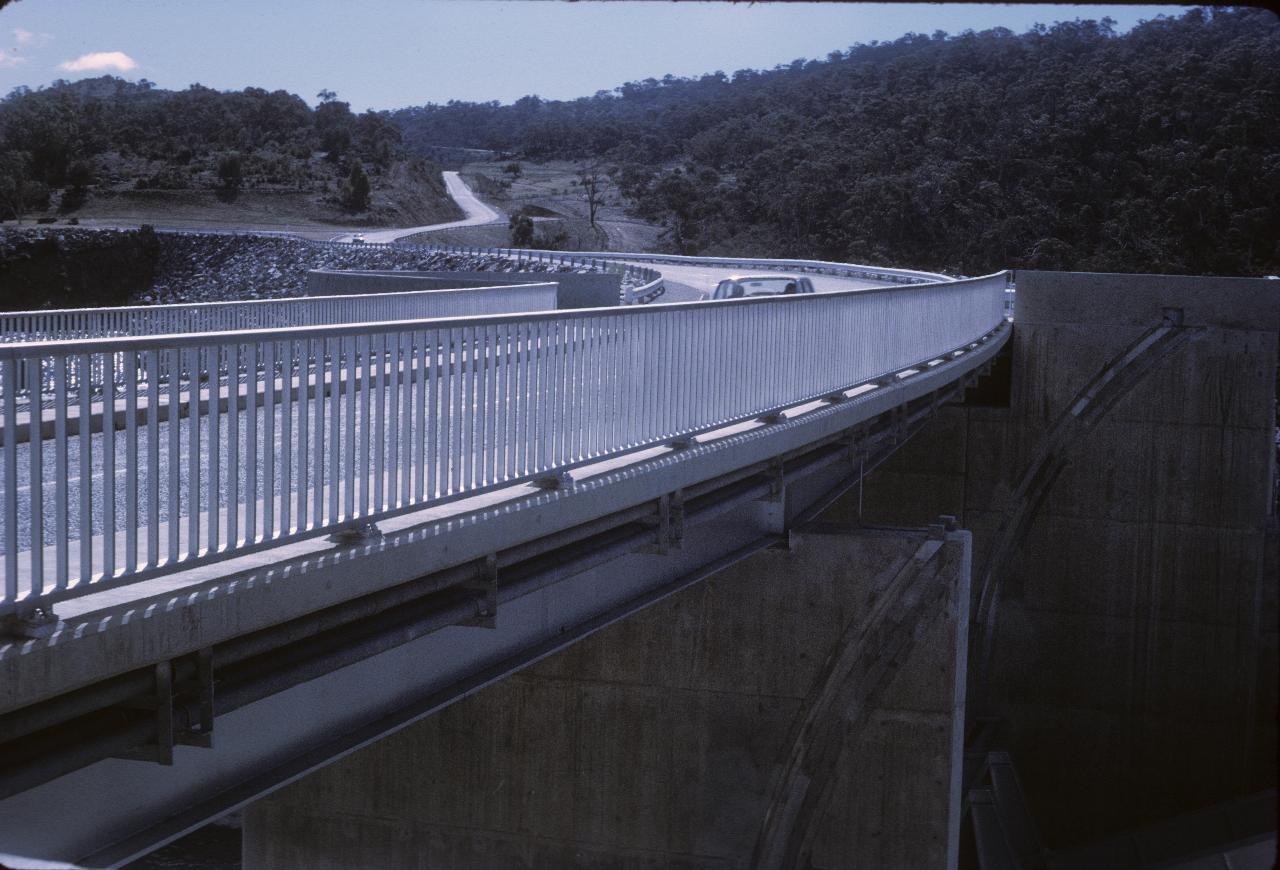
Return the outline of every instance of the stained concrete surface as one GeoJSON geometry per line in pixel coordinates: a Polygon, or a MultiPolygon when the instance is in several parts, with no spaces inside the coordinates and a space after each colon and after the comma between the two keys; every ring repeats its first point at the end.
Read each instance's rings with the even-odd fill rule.
{"type": "MultiPolygon", "coordinates": [[[[919,532],[872,532],[847,528],[801,532],[792,551],[766,551],[565,651],[254,805],[245,815],[245,867],[554,867],[711,868],[749,867],[785,759],[808,729],[798,727],[843,637],[869,614],[926,536],[919,532]]],[[[812,826],[812,866],[953,867],[957,845],[969,535],[952,532],[927,576],[884,607],[923,606],[928,614],[896,634],[907,650],[865,708],[818,720],[813,729],[835,739],[838,762],[829,773],[808,771],[830,784],[796,829],[812,826]]]]}
{"type": "Polygon", "coordinates": [[[1280,549],[1272,494],[1280,291],[1265,280],[1019,272],[1017,317],[1010,347],[1013,374],[1007,407],[953,406],[867,479],[862,516],[869,522],[914,524],[943,513],[954,514],[974,535],[974,594],[1011,493],[1041,438],[1074,395],[1116,354],[1162,318],[1165,308],[1178,308],[1195,335],[1123,397],[1079,443],[1036,514],[1005,581],[995,628],[992,666],[970,690],[990,696],[991,713],[1004,719],[1006,738],[1036,819],[1050,847],[1068,847],[1266,788],[1276,783],[1277,589],[1276,551],[1280,549]]]}

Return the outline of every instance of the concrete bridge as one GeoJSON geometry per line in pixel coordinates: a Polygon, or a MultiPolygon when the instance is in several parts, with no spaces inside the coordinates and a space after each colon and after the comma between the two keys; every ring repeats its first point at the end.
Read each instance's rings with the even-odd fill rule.
{"type": "MultiPolygon", "coordinates": [[[[1009,274],[955,281],[927,273],[805,261],[717,261],[593,253],[569,257],[604,264],[622,279],[622,307],[552,310],[555,274],[542,284],[263,303],[24,315],[7,320],[0,352],[4,613],[10,638],[0,648],[0,862],[113,867],[246,805],[248,866],[399,866],[425,859],[447,866],[955,866],[964,847],[991,860],[1079,862],[1071,846],[1273,786],[1274,622],[1271,404],[1280,313],[1267,281],[1020,274],[1017,330],[1008,318],[1009,274]],[[1076,655],[1067,623],[1127,667],[1123,678],[1089,669],[1101,701],[1123,710],[1127,726],[1094,748],[1105,764],[1126,756],[1171,714],[1193,744],[1199,732],[1167,708],[1231,677],[1233,690],[1214,695],[1220,752],[1183,752],[1185,772],[1137,762],[1122,777],[1132,811],[1088,816],[1054,800],[1063,778],[1038,769],[1023,801],[1000,758],[1035,764],[1066,690],[1035,692],[1025,667],[1066,678],[1076,655]],[[685,286],[763,267],[823,276],[818,295],[656,305],[667,270],[685,286]],[[1164,650],[1192,650],[1209,633],[1195,678],[1164,684],[1164,650]],[[1027,537],[1061,532],[1086,528],[1095,562],[1027,537]],[[1206,564],[1181,549],[1184,525],[1217,555],[1206,564]],[[1153,599],[1167,576],[1179,577],[1172,609],[1153,599]],[[1201,784],[1170,800],[1150,797],[1188,779],[1201,784]],[[966,697],[984,723],[966,737],[966,697]],[[1053,810],[1038,833],[1027,807],[1053,810]]],[[[1055,739],[1071,752],[1089,744],[1089,725],[1072,722],[1055,739]]]]}

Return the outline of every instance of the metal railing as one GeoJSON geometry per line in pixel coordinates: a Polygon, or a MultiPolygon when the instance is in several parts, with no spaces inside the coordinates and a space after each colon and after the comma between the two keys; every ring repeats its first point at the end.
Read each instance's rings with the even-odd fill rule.
{"type": "Polygon", "coordinates": [[[0,312],[0,343],[126,336],[161,335],[336,324],[371,321],[521,312],[535,309],[534,305],[555,308],[555,288],[549,283],[507,285],[495,274],[495,287],[421,290],[390,293],[335,295],[258,300],[0,312]]]}
{"type": "MultiPolygon", "coordinates": [[[[74,309],[0,313],[0,343],[71,340],[76,339],[222,332],[490,314],[506,314],[555,309],[557,295],[555,283],[543,283],[385,293],[319,296],[284,299],[187,304],[74,309]]],[[[110,378],[118,387],[130,382],[145,383],[154,375],[149,369],[125,369],[123,358],[114,358],[114,369],[104,370],[96,363],[69,371],[70,388],[78,391],[84,378],[93,397],[101,398],[104,381],[110,378]]],[[[41,364],[41,393],[31,394],[25,363],[20,363],[16,378],[16,394],[24,408],[30,396],[51,391],[55,374],[50,364],[41,364]]],[[[165,362],[155,374],[167,380],[169,371],[165,362]]]]}
{"type": "MultiPolygon", "coordinates": [[[[948,282],[956,279],[940,273],[826,261],[790,259],[697,257],[667,254],[640,254],[609,252],[563,252],[533,249],[450,245],[400,241],[380,246],[474,256],[497,256],[521,262],[539,262],[620,272],[625,278],[629,275],[636,286],[622,293],[621,304],[641,304],[655,301],[663,292],[661,272],[638,265],[637,262],[757,270],[807,272],[896,284],[911,284],[948,282]]],[[[342,243],[322,243],[334,246],[342,243]]]]}
{"type": "Polygon", "coordinates": [[[964,281],[815,295],[523,314],[0,345],[0,462],[3,582],[0,614],[6,614],[510,484],[557,475],[578,465],[757,417],[928,361],[972,342],[1003,323],[1006,274],[964,281]],[[25,371],[26,389],[53,408],[51,434],[31,415],[19,418],[19,373],[25,371]],[[78,387],[94,369],[142,373],[138,380],[104,379],[100,398],[78,387]],[[123,417],[123,426],[79,427],[96,413],[123,417]],[[26,440],[10,437],[25,424],[26,440]]]}

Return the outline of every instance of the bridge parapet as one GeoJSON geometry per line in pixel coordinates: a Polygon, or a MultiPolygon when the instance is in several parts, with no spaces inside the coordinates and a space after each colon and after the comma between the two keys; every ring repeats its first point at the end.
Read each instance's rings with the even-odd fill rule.
{"type": "Polygon", "coordinates": [[[0,345],[0,420],[3,424],[4,588],[0,614],[18,615],[107,586],[121,585],[512,484],[563,475],[577,466],[759,417],[931,361],[966,347],[1002,324],[1006,276],[878,290],[674,305],[213,332],[0,345]],[[78,421],[91,419],[96,405],[123,413],[123,434],[106,425],[98,438],[79,438],[78,421]],[[18,400],[24,385],[31,404],[52,407],[52,438],[34,414],[20,418],[18,400]],[[100,378],[100,395],[87,388],[94,371],[125,372],[129,376],[100,378]],[[27,442],[6,435],[26,428],[27,442]]]}

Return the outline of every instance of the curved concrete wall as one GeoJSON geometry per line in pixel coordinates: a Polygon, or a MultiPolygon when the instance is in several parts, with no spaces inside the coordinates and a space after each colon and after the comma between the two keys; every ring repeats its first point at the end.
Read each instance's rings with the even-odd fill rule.
{"type": "Polygon", "coordinates": [[[558,287],[553,304],[547,307],[562,309],[609,307],[618,305],[621,275],[610,273],[542,272],[516,273],[470,271],[394,271],[372,270],[346,271],[315,270],[308,273],[307,296],[324,295],[401,292],[413,290],[482,287],[505,285],[555,283],[558,287]]]}

